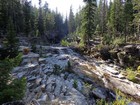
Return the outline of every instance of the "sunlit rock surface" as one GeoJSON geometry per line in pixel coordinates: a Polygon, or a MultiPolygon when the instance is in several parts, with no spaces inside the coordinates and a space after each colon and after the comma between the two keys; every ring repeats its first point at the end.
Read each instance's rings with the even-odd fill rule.
{"type": "MultiPolygon", "coordinates": [[[[99,62],[93,59],[89,60],[89,59],[83,57],[77,53],[75,53],[72,49],[65,47],[42,46],[41,48],[42,52],[45,56],[44,58],[44,56],[40,58],[39,54],[31,53],[28,54],[23,56],[23,60],[21,66],[19,67],[14,68],[13,72],[13,76],[17,78],[26,77],[27,79],[27,87],[26,94],[24,98],[25,103],[28,105],[54,105],[52,104],[59,105],[95,105],[96,103],[96,99],[104,99],[108,101],[114,100],[116,96],[115,96],[114,92],[109,89],[111,89],[115,88],[120,90],[127,94],[129,94],[134,97],[138,99],[140,99],[140,85],[138,84],[133,83],[129,81],[116,69],[119,68],[115,65],[107,65],[103,62],[99,62]],[[69,61],[72,66],[72,67],[67,69],[69,61]]],[[[40,46],[38,46],[39,50],[40,46]]],[[[132,104],[130,103],[130,105],[134,105],[132,104]]]]}

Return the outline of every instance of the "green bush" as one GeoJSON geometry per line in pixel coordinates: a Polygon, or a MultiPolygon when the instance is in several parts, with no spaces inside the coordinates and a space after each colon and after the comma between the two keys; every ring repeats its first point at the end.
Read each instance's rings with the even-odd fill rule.
{"type": "Polygon", "coordinates": [[[124,93],[121,93],[118,89],[116,92],[116,100],[112,102],[107,102],[103,99],[99,100],[96,101],[96,105],[128,105],[129,104],[131,100],[126,98],[127,97],[122,94],[124,93]]]}
{"type": "Polygon", "coordinates": [[[6,89],[2,89],[2,91],[0,93],[0,104],[7,102],[13,101],[20,100],[23,98],[25,92],[26,80],[27,79],[23,78],[19,80],[17,79],[13,80],[12,83],[11,83],[4,88],[6,89]]]}
{"type": "Polygon", "coordinates": [[[24,96],[26,84],[25,80],[26,82],[25,78],[19,79],[15,79],[11,77],[11,69],[12,71],[13,67],[18,66],[21,61],[21,55],[20,53],[17,57],[13,58],[9,59],[11,58],[7,58],[3,60],[0,60],[0,104],[7,102],[18,100],[22,99],[22,97],[24,96]]]}
{"type": "Polygon", "coordinates": [[[63,71],[62,70],[60,66],[56,64],[54,64],[53,73],[56,75],[61,75],[59,74],[63,71]]]}
{"type": "Polygon", "coordinates": [[[79,87],[78,86],[77,80],[74,80],[73,87],[75,88],[79,87]]]}
{"type": "Polygon", "coordinates": [[[96,103],[96,105],[110,105],[103,99],[99,100],[97,100],[96,103]]]}
{"type": "Polygon", "coordinates": [[[127,98],[121,91],[117,90],[116,91],[116,100],[110,104],[113,105],[128,105],[128,103],[132,100],[128,99],[127,98]]]}
{"type": "Polygon", "coordinates": [[[127,77],[130,81],[137,82],[136,78],[135,78],[137,73],[135,71],[134,72],[132,68],[128,68],[126,69],[127,75],[127,77]]]}
{"type": "Polygon", "coordinates": [[[73,69],[72,71],[72,66],[70,61],[68,61],[67,64],[66,68],[65,66],[65,71],[69,72],[70,73],[74,73],[73,69]]]}
{"type": "Polygon", "coordinates": [[[85,45],[83,41],[80,41],[79,46],[79,48],[81,48],[85,47],[85,45]]]}
{"type": "Polygon", "coordinates": [[[61,45],[66,47],[70,45],[70,43],[66,40],[62,40],[61,43],[61,45]]]}
{"type": "Polygon", "coordinates": [[[37,50],[35,44],[32,44],[31,46],[32,52],[35,52],[33,53],[37,52],[37,50]]]}
{"type": "Polygon", "coordinates": [[[117,38],[115,38],[112,43],[113,43],[113,45],[117,46],[125,43],[125,39],[121,37],[117,38]]]}
{"type": "Polygon", "coordinates": [[[103,44],[109,45],[112,44],[113,39],[112,36],[108,35],[104,35],[103,40],[103,44]]]}
{"type": "Polygon", "coordinates": [[[140,73],[140,66],[137,67],[137,72],[140,73]]]}

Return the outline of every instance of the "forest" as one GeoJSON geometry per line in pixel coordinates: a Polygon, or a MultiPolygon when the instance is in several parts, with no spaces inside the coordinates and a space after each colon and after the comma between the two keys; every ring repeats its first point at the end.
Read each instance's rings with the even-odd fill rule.
{"type": "Polygon", "coordinates": [[[79,6],[77,13],[73,13],[73,5],[70,5],[69,12],[65,17],[57,8],[53,11],[49,6],[49,2],[42,0],[38,0],[38,6],[32,4],[33,0],[0,0],[0,105],[72,105],[140,105],[140,0],[82,0],[85,5],[83,6],[79,6]]]}

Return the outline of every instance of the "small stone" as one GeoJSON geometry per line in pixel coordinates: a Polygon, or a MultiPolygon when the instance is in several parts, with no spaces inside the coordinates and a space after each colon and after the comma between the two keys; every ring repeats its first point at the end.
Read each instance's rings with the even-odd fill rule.
{"type": "Polygon", "coordinates": [[[42,102],[46,102],[48,98],[48,95],[46,94],[42,94],[42,96],[37,100],[39,103],[42,102]]]}
{"type": "Polygon", "coordinates": [[[46,64],[46,58],[39,58],[39,64],[46,64]]]}
{"type": "Polygon", "coordinates": [[[44,93],[46,85],[44,84],[41,85],[41,89],[44,93]]]}
{"type": "Polygon", "coordinates": [[[37,79],[36,80],[36,84],[39,85],[41,83],[42,79],[43,78],[39,78],[37,79]]]}
{"type": "Polygon", "coordinates": [[[29,83],[29,81],[33,81],[37,78],[33,76],[34,77],[29,78],[28,81],[29,83]]]}

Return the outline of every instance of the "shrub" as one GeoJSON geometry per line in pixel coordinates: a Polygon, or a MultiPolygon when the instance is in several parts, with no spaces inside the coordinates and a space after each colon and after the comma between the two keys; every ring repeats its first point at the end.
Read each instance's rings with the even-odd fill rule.
{"type": "Polygon", "coordinates": [[[4,56],[3,58],[7,57],[12,58],[16,57],[18,54],[18,42],[19,42],[17,38],[16,39],[16,35],[13,22],[11,18],[9,18],[7,30],[6,40],[5,38],[6,42],[5,40],[3,51],[5,51],[2,53],[6,53],[1,56],[5,55],[4,56]]]}
{"type": "Polygon", "coordinates": [[[136,77],[135,79],[136,75],[136,72],[131,69],[133,68],[128,68],[126,69],[127,75],[127,77],[130,81],[137,82],[136,77]]]}
{"type": "Polygon", "coordinates": [[[13,101],[20,100],[23,98],[25,92],[26,80],[27,79],[23,78],[19,80],[17,79],[13,80],[11,84],[5,87],[6,88],[1,90],[3,91],[0,92],[0,104],[7,102],[13,101]]]}
{"type": "Polygon", "coordinates": [[[140,73],[140,66],[138,66],[137,69],[138,73],[140,73]]]}
{"type": "Polygon", "coordinates": [[[99,100],[97,100],[96,103],[96,105],[110,105],[103,99],[99,100]]]}
{"type": "Polygon", "coordinates": [[[107,44],[108,45],[112,44],[113,39],[112,36],[108,35],[104,35],[103,40],[103,44],[107,44]]]}
{"type": "Polygon", "coordinates": [[[82,40],[79,44],[79,48],[81,48],[85,47],[85,45],[83,41],[82,40]]]}
{"type": "Polygon", "coordinates": [[[70,45],[70,43],[66,40],[62,40],[61,43],[61,45],[66,47],[70,45]]]}
{"type": "Polygon", "coordinates": [[[100,44],[96,46],[96,48],[98,51],[102,49],[103,47],[104,49],[104,45],[100,44]]]}
{"type": "Polygon", "coordinates": [[[121,94],[121,92],[117,90],[116,93],[116,100],[112,102],[108,102],[108,103],[104,100],[103,99],[99,100],[96,101],[96,105],[128,105],[130,103],[130,99],[126,99],[126,98],[123,94],[122,92],[121,94]]]}
{"type": "Polygon", "coordinates": [[[128,98],[121,92],[122,91],[116,90],[116,100],[114,102],[113,101],[111,105],[128,105],[128,104],[130,101],[130,99],[126,99],[128,98]]]}
{"type": "Polygon", "coordinates": [[[74,80],[73,87],[76,88],[78,87],[78,84],[76,80],[74,80]]]}
{"type": "Polygon", "coordinates": [[[36,50],[37,50],[35,45],[33,43],[31,47],[33,53],[34,52],[35,54],[36,50]]]}
{"type": "Polygon", "coordinates": [[[25,55],[29,53],[30,51],[30,49],[28,48],[24,48],[23,50],[23,54],[25,54],[25,55]]]}
{"type": "Polygon", "coordinates": [[[117,38],[115,38],[112,43],[113,43],[113,45],[117,46],[125,43],[125,39],[121,37],[117,38]]]}
{"type": "Polygon", "coordinates": [[[13,67],[18,66],[21,60],[21,54],[20,54],[16,57],[11,59],[9,58],[3,59],[5,60],[0,60],[0,91],[1,89],[0,94],[0,104],[11,101],[19,100],[22,99],[23,95],[24,97],[26,83],[25,80],[25,78],[23,78],[19,80],[20,79],[15,79],[13,80],[12,76],[11,78],[11,69],[12,71],[13,67]]]}
{"type": "Polygon", "coordinates": [[[22,58],[21,60],[22,54],[20,52],[15,58],[9,59],[12,61],[10,61],[13,67],[19,66],[20,62],[21,64],[22,58]]]}
{"type": "Polygon", "coordinates": [[[62,71],[61,67],[59,65],[55,64],[53,69],[53,73],[56,75],[59,75],[62,71]]]}
{"type": "Polygon", "coordinates": [[[66,71],[70,73],[74,73],[72,70],[72,66],[70,60],[69,62],[68,60],[67,65],[65,68],[66,71]]]}

